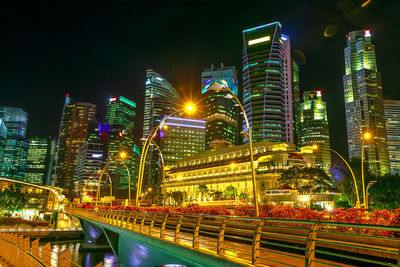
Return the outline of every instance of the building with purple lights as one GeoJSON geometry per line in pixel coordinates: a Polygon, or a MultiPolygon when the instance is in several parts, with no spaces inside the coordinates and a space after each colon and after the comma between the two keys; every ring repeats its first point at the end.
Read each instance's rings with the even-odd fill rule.
{"type": "MultiPolygon", "coordinates": [[[[295,137],[293,121],[292,59],[291,58],[289,37],[282,34],[281,30],[282,26],[278,21],[268,24],[249,29],[243,31],[243,54],[242,58],[243,66],[243,103],[252,131],[252,137],[255,142],[260,141],[283,142],[295,143],[295,137]]],[[[245,123],[243,123],[243,128],[247,133],[247,128],[245,123]]],[[[248,138],[244,138],[244,142],[248,142],[248,138]]]]}
{"type": "Polygon", "coordinates": [[[203,152],[205,148],[205,136],[206,124],[205,120],[172,117],[166,118],[166,120],[160,132],[159,141],[160,139],[160,147],[164,157],[165,165],[169,167],[174,167],[177,161],[192,155],[203,152]]]}

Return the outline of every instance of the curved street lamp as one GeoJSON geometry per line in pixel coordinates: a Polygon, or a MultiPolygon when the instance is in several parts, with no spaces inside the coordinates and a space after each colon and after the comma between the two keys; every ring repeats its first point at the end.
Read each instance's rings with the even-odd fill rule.
{"type": "Polygon", "coordinates": [[[366,198],[365,180],[364,177],[364,148],[365,142],[369,140],[372,136],[369,132],[365,132],[362,137],[362,143],[361,160],[361,172],[362,178],[363,196],[364,208],[368,209],[368,204],[366,198]]]}
{"type": "MultiPolygon", "coordinates": [[[[148,135],[143,146],[139,165],[138,180],[136,196],[136,206],[140,206],[139,200],[140,195],[141,197],[142,186],[144,174],[144,169],[148,151],[150,144],[153,140],[156,135],[157,131],[162,127],[167,119],[179,113],[183,113],[181,111],[177,111],[168,116],[164,117],[164,118],[157,126],[152,129],[151,130],[148,135]]],[[[190,102],[185,104],[185,112],[188,114],[192,114],[194,113],[196,109],[196,105],[190,102]]]]}
{"type": "Polygon", "coordinates": [[[247,118],[246,112],[240,101],[228,86],[227,82],[223,79],[220,83],[216,81],[207,88],[208,90],[217,91],[225,91],[228,93],[226,97],[229,98],[234,98],[240,107],[244,116],[246,124],[248,131],[246,135],[249,137],[250,156],[251,164],[252,185],[253,189],[253,193],[255,212],[255,216],[258,217],[259,215],[258,198],[256,186],[256,181],[254,165],[254,157],[253,153],[252,136],[252,131],[249,125],[248,116],[247,118]]]}
{"type": "MultiPolygon", "coordinates": [[[[354,173],[352,169],[346,160],[336,151],[330,148],[328,149],[332,152],[333,152],[341,158],[346,165],[350,171],[353,178],[355,190],[356,192],[357,202],[356,207],[360,207],[361,206],[359,194],[358,190],[357,183],[354,173]]],[[[320,147],[316,144],[312,145],[312,147],[313,150],[318,150],[319,148],[320,147]]]]}
{"type": "Polygon", "coordinates": [[[129,169],[125,162],[122,160],[127,156],[125,152],[121,152],[119,155],[121,159],[112,160],[108,160],[106,164],[103,168],[100,173],[98,184],[98,187],[96,195],[96,200],[95,204],[97,207],[97,203],[100,196],[100,187],[102,178],[108,167],[110,163],[114,163],[121,162],[125,167],[127,171],[128,177],[128,205],[131,205],[131,181],[129,169]]]}

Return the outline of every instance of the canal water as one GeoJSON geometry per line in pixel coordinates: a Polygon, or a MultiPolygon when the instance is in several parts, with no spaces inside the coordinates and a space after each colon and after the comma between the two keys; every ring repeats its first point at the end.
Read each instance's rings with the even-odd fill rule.
{"type": "Polygon", "coordinates": [[[98,263],[103,262],[103,267],[118,267],[117,258],[111,250],[85,251],[80,251],[79,249],[84,242],[71,242],[51,242],[51,246],[52,254],[52,267],[57,265],[56,255],[65,249],[69,248],[71,255],[71,260],[75,263],[79,264],[80,266],[87,267],[95,267],[98,263]]]}

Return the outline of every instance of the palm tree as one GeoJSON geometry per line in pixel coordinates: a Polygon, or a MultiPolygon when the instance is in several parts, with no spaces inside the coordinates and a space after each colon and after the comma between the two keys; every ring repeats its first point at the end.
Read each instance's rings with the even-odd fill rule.
{"type": "Polygon", "coordinates": [[[217,191],[213,189],[208,193],[208,194],[211,199],[214,200],[219,200],[221,197],[222,193],[221,191],[217,191]]]}
{"type": "Polygon", "coordinates": [[[222,197],[226,199],[236,199],[236,197],[238,193],[237,189],[236,188],[232,186],[228,186],[222,194],[222,197]]]}
{"type": "Polygon", "coordinates": [[[200,184],[197,189],[197,190],[201,195],[201,200],[203,200],[204,195],[208,193],[209,191],[208,187],[206,187],[208,186],[204,184],[200,184]]]}

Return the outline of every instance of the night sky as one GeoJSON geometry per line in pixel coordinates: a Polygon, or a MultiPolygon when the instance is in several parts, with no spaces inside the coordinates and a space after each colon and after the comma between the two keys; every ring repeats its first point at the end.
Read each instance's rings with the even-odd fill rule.
{"type": "Polygon", "coordinates": [[[300,68],[301,90],[323,89],[327,103],[332,148],[347,155],[347,149],[342,77],[344,73],[344,59],[345,35],[351,30],[370,29],[376,48],[378,69],[382,74],[384,98],[399,99],[399,77],[398,64],[400,60],[399,35],[400,23],[399,15],[400,1],[382,1],[372,0],[365,8],[360,7],[363,1],[264,1],[159,1],[69,2],[65,5],[54,2],[41,5],[25,5],[21,3],[13,7],[2,6],[0,16],[1,39],[0,44],[0,105],[19,107],[29,112],[28,137],[44,137],[58,131],[65,94],[69,93],[73,99],[96,103],[102,113],[108,97],[122,95],[138,103],[138,125],[141,130],[143,112],[145,72],[150,67],[161,74],[182,93],[185,98],[199,96],[201,71],[212,63],[218,66],[222,60],[226,66],[235,65],[241,78],[242,30],[275,21],[282,23],[284,33],[290,37],[292,49],[298,54],[304,53],[305,61],[300,68]],[[333,24],[338,28],[334,37],[324,37],[324,28],[333,24]]]}

